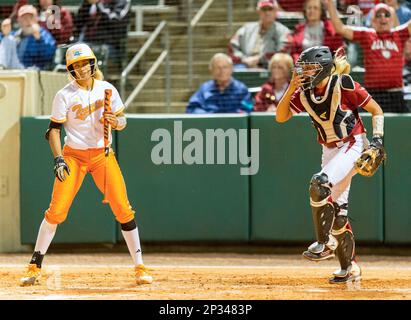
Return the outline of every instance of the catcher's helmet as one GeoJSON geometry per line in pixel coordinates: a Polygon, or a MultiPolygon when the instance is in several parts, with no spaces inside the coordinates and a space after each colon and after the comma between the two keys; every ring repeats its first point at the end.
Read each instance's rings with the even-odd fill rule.
{"type": "Polygon", "coordinates": [[[329,47],[325,46],[317,46],[306,49],[302,52],[296,64],[296,70],[297,74],[301,75],[306,79],[302,86],[302,90],[311,90],[324,79],[330,75],[332,70],[334,61],[333,56],[329,47]],[[309,68],[303,68],[307,66],[313,67],[309,71],[309,68]]]}
{"type": "Polygon", "coordinates": [[[91,76],[93,76],[96,70],[97,60],[92,50],[88,45],[83,43],[79,43],[71,46],[66,52],[66,68],[73,78],[79,80],[73,67],[73,63],[83,60],[88,60],[90,64],[91,72],[91,76]]]}

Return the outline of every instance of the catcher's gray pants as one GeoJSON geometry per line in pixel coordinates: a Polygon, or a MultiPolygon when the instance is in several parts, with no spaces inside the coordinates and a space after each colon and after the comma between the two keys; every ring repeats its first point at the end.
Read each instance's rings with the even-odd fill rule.
{"type": "MultiPolygon", "coordinates": [[[[333,201],[338,203],[340,205],[347,203],[348,205],[348,198],[351,181],[352,178],[356,173],[354,166],[355,161],[360,157],[362,152],[368,145],[368,141],[365,134],[355,135],[355,142],[354,144],[347,142],[338,147],[330,148],[323,146],[322,161],[322,169],[320,173],[324,173],[327,174],[329,181],[332,185],[331,194],[333,201]]],[[[342,212],[340,214],[346,214],[346,212],[342,212]]]]}

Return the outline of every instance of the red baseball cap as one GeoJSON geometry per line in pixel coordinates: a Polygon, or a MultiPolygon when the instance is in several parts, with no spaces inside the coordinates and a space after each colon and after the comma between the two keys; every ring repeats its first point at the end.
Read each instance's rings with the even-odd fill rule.
{"type": "Polygon", "coordinates": [[[257,10],[261,9],[262,8],[267,7],[276,8],[277,6],[277,1],[275,0],[259,0],[257,6],[257,10]]]}
{"type": "Polygon", "coordinates": [[[389,6],[387,4],[383,3],[378,3],[372,10],[372,16],[375,17],[376,13],[381,10],[383,10],[391,14],[391,10],[389,6]]]}

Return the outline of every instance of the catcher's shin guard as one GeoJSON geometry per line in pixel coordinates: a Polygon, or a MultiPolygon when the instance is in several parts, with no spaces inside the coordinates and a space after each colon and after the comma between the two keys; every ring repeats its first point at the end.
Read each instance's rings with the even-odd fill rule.
{"type": "Polygon", "coordinates": [[[330,283],[343,283],[355,280],[359,280],[361,275],[361,271],[358,265],[354,262],[355,250],[355,243],[354,236],[352,232],[350,224],[346,215],[340,215],[336,217],[333,227],[332,233],[338,242],[338,246],[336,250],[336,253],[340,263],[341,269],[333,273],[334,277],[330,279],[330,283]]]}
{"type": "Polygon", "coordinates": [[[312,210],[313,221],[317,242],[313,243],[302,255],[309,260],[318,261],[329,259],[334,257],[333,251],[335,250],[338,244],[336,240],[330,233],[334,222],[335,212],[334,205],[331,198],[331,185],[326,174],[323,173],[314,175],[310,183],[310,203],[312,210]]]}

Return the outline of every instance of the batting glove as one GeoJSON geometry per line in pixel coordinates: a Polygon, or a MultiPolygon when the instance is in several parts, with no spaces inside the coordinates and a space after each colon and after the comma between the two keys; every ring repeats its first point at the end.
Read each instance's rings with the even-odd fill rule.
{"type": "Polygon", "coordinates": [[[67,175],[70,175],[70,171],[69,168],[64,159],[62,156],[57,156],[54,160],[54,173],[57,178],[62,182],[65,181],[66,177],[64,170],[65,171],[67,172],[67,175]]]}

